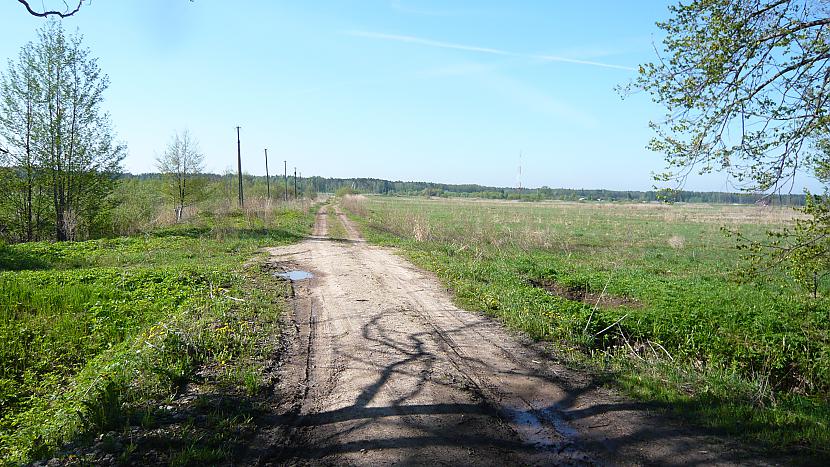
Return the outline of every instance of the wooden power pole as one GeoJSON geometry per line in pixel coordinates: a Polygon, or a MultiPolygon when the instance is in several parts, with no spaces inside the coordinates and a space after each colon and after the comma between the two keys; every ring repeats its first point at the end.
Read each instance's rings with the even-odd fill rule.
{"type": "Polygon", "coordinates": [[[243,184],[241,162],[241,154],[240,131],[240,127],[236,126],[238,139],[237,141],[238,157],[238,187],[239,207],[243,209],[244,205],[243,184]]]}
{"type": "Polygon", "coordinates": [[[271,197],[270,188],[270,179],[268,165],[268,159],[267,148],[264,149],[265,155],[265,161],[266,175],[267,193],[267,197],[270,202],[271,197]]]}
{"type": "Polygon", "coordinates": [[[294,168],[294,198],[296,201],[297,197],[297,170],[295,166],[294,168]]]}

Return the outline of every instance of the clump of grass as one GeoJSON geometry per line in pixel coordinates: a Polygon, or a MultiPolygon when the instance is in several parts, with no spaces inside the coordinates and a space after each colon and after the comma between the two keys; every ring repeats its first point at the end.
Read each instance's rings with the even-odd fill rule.
{"type": "Polygon", "coordinates": [[[360,216],[364,216],[368,213],[366,209],[364,201],[367,199],[364,195],[346,194],[338,199],[339,204],[344,207],[348,211],[360,216]]]}

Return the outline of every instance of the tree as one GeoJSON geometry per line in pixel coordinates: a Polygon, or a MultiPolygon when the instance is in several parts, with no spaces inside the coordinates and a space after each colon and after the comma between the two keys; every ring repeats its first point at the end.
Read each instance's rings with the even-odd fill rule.
{"type": "Polygon", "coordinates": [[[125,151],[124,145],[115,143],[108,116],[101,108],[108,80],[88,50],[83,47],[81,35],[66,35],[59,22],[50,21],[38,32],[38,41],[23,48],[17,64],[11,63],[0,87],[0,136],[8,153],[0,161],[5,170],[3,179],[11,183],[6,191],[9,197],[23,199],[16,204],[26,207],[22,223],[36,228],[36,234],[20,236],[21,240],[46,237],[46,232],[40,232],[40,221],[51,220],[55,240],[71,239],[94,228],[99,216],[107,207],[105,201],[114,186],[125,151]],[[47,213],[39,202],[48,196],[50,205],[47,213]]]}
{"type": "Polygon", "coordinates": [[[35,75],[34,45],[28,42],[22,49],[16,62],[9,60],[9,70],[0,77],[0,141],[5,141],[8,148],[0,152],[0,164],[2,172],[0,179],[0,224],[6,225],[5,235],[15,241],[30,241],[39,239],[47,221],[48,198],[46,196],[45,178],[37,158],[37,139],[40,131],[37,110],[40,87],[35,75]]]}
{"type": "Polygon", "coordinates": [[[308,179],[305,183],[303,194],[303,197],[309,200],[313,200],[317,198],[318,193],[314,186],[308,179]]]}
{"type": "Polygon", "coordinates": [[[184,208],[201,199],[206,187],[205,178],[197,176],[203,171],[204,157],[198,146],[198,142],[193,139],[188,131],[184,130],[181,134],[175,133],[163,154],[157,158],[157,167],[166,179],[166,193],[174,200],[176,221],[181,221],[183,214],[184,208]]]}
{"type": "Polygon", "coordinates": [[[651,123],[657,134],[650,144],[651,149],[665,153],[668,171],[657,176],[657,180],[674,181],[681,186],[689,173],[696,169],[701,173],[724,171],[739,181],[744,190],[772,194],[792,187],[798,171],[809,170],[825,185],[825,197],[808,194],[802,212],[807,217],[796,221],[793,228],[769,232],[765,241],[750,240],[738,234],[738,247],[748,252],[751,272],[765,271],[780,266],[817,296],[820,282],[830,271],[830,199],[827,188],[830,163],[830,66],[830,2],[814,0],[693,0],[670,7],[671,19],[657,24],[666,34],[657,62],[641,66],[633,87],[648,91],[655,102],[662,104],[669,110],[663,123],[651,123]]]}
{"type": "Polygon", "coordinates": [[[89,225],[105,207],[104,200],[113,189],[125,152],[125,147],[115,142],[107,113],[101,110],[103,95],[109,84],[108,77],[102,73],[96,59],[92,57],[90,51],[82,46],[82,37],[78,34],[66,35],[59,21],[50,21],[39,32],[39,41],[36,47],[36,68],[42,89],[41,98],[43,103],[40,107],[43,132],[41,136],[41,162],[49,175],[55,214],[55,236],[57,240],[73,239],[80,227],[89,225]]]}
{"type": "MultiPolygon", "coordinates": [[[[738,240],[738,248],[748,253],[749,267],[740,272],[750,277],[757,277],[781,268],[814,298],[818,298],[820,286],[830,275],[830,197],[825,190],[825,196],[817,196],[807,192],[804,205],[800,210],[806,216],[795,219],[793,225],[778,231],[768,231],[766,240],[757,240],[746,237],[740,232],[731,232],[738,240]]],[[[830,183],[830,164],[826,160],[815,165],[815,175],[825,184],[830,183]]],[[[818,145],[830,160],[830,142],[824,141],[818,145]]]]}
{"type": "Polygon", "coordinates": [[[657,24],[666,34],[658,61],[641,66],[634,87],[650,92],[654,100],[668,108],[665,122],[651,124],[658,134],[649,145],[653,149],[666,154],[668,169],[659,179],[681,181],[693,170],[703,171],[724,170],[738,180],[745,189],[771,192],[784,188],[800,168],[810,164],[821,151],[814,151],[816,141],[828,134],[828,100],[830,96],[830,30],[830,5],[823,1],[807,0],[695,0],[671,7],[672,18],[657,24]]]}

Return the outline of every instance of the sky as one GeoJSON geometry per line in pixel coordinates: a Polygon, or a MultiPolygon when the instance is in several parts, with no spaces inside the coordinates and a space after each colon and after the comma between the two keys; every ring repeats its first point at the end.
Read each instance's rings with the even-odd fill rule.
{"type": "MultiPolygon", "coordinates": [[[[63,24],[68,31],[78,30],[110,80],[104,103],[119,137],[129,147],[123,168],[131,173],[155,172],[155,157],[164,151],[174,132],[188,129],[205,154],[207,172],[221,173],[236,169],[236,127],[240,125],[243,171],[265,175],[264,148],[268,149],[270,172],[283,172],[283,161],[306,176],[359,177],[504,186],[625,189],[645,190],[653,188],[652,173],[663,170],[663,157],[645,148],[652,135],[648,121],[661,119],[665,112],[643,93],[623,97],[614,89],[633,80],[638,65],[655,59],[654,48],[661,36],[654,22],[667,18],[669,2],[656,0],[575,2],[571,1],[333,0],[297,1],[156,0],[92,0],[63,24]]],[[[0,61],[15,57],[23,44],[33,39],[45,20],[29,16],[15,0],[0,0],[0,61]]],[[[735,191],[725,174],[691,177],[687,189],[735,191]]],[[[57,0],[33,0],[32,5],[62,6],[57,0]]]]}

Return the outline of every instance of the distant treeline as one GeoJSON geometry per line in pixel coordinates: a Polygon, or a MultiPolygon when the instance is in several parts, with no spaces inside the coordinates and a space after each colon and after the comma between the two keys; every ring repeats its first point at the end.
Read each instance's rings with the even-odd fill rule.
{"type": "MultiPolygon", "coordinates": [[[[475,184],[446,184],[426,182],[400,181],[393,181],[371,178],[327,178],[315,176],[298,178],[297,184],[301,193],[306,186],[312,192],[333,193],[340,189],[347,188],[359,193],[414,196],[463,197],[531,201],[547,200],[648,202],[659,201],[698,203],[753,204],[759,203],[781,205],[803,206],[805,198],[804,194],[785,194],[770,196],[752,193],[677,191],[673,192],[593,189],[572,189],[543,187],[539,188],[524,188],[520,190],[516,188],[484,186],[475,184]]],[[[281,175],[271,177],[274,190],[282,190],[286,180],[281,175]]],[[[264,183],[265,176],[244,175],[246,182],[253,183],[260,181],[264,183]]],[[[159,178],[159,174],[129,175],[125,177],[142,179],[149,178],[159,178]]],[[[235,177],[235,175],[206,174],[205,176],[216,180],[226,177],[235,177]]],[[[295,177],[288,175],[289,192],[293,191],[295,177]]]]}

